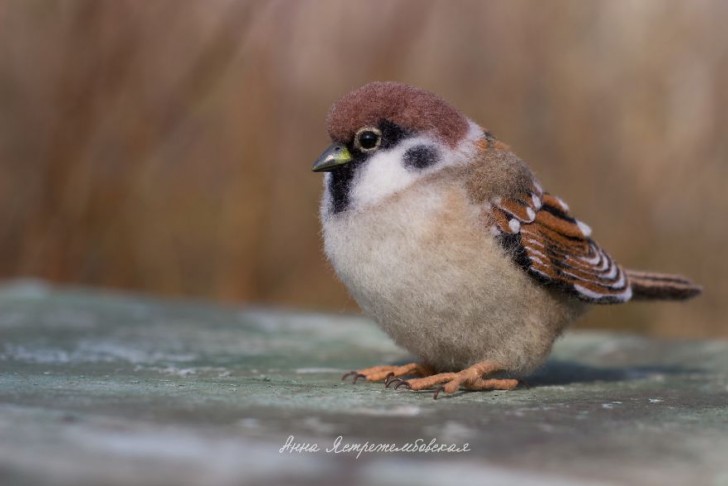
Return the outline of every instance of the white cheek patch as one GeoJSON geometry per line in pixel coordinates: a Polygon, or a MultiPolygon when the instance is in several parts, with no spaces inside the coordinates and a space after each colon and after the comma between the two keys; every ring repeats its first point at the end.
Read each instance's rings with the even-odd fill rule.
{"type": "Polygon", "coordinates": [[[483,131],[478,125],[469,120],[469,132],[462,142],[454,149],[441,143],[429,136],[423,135],[404,140],[397,147],[374,154],[364,165],[355,177],[350,190],[350,207],[359,209],[376,204],[388,197],[406,188],[422,177],[437,171],[445,167],[468,163],[475,154],[475,142],[482,137],[483,131]],[[404,156],[408,149],[419,145],[434,147],[437,151],[440,160],[431,167],[420,170],[412,170],[405,167],[404,156]]]}
{"type": "Polygon", "coordinates": [[[410,185],[415,179],[415,174],[408,171],[402,166],[399,159],[393,154],[383,154],[371,158],[358,174],[351,190],[350,203],[355,207],[359,208],[372,205],[410,185]]]}
{"type": "Polygon", "coordinates": [[[423,174],[409,170],[403,164],[404,154],[408,149],[417,145],[424,145],[433,146],[433,140],[423,137],[417,137],[402,142],[395,148],[377,153],[369,158],[356,176],[351,188],[350,201],[353,207],[360,208],[376,204],[385,198],[394,194],[409,186],[423,174]]]}

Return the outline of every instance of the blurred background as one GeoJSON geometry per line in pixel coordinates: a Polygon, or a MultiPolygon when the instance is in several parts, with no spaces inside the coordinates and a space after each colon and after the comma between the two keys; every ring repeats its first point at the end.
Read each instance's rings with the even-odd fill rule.
{"type": "Polygon", "coordinates": [[[0,278],[37,277],[55,282],[123,289],[161,295],[334,311],[357,311],[322,255],[317,213],[322,180],[309,167],[328,143],[323,122],[330,103],[349,90],[372,80],[398,80],[436,91],[507,143],[534,168],[546,188],[567,200],[576,215],[594,227],[594,237],[622,263],[635,268],[684,273],[704,285],[705,295],[687,304],[644,304],[597,308],[580,325],[680,337],[728,336],[728,258],[725,248],[728,237],[728,2],[667,0],[551,1],[433,1],[345,2],[337,0],[260,1],[0,0],[0,278]]]}

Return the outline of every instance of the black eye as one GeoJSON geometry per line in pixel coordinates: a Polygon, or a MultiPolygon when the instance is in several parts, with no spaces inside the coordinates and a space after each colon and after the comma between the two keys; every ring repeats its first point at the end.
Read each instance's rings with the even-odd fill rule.
{"type": "Polygon", "coordinates": [[[381,132],[375,128],[364,128],[357,132],[355,139],[355,146],[360,150],[364,152],[372,151],[378,148],[381,142],[381,132]]]}
{"type": "Polygon", "coordinates": [[[374,149],[379,141],[379,135],[372,131],[365,131],[359,135],[359,143],[363,149],[374,149]]]}

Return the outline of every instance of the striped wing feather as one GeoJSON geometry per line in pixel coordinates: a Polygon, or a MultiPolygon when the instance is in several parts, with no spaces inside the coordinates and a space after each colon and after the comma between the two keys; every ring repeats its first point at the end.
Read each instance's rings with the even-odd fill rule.
{"type": "Polygon", "coordinates": [[[511,253],[515,261],[533,277],[546,285],[554,286],[585,301],[593,303],[619,303],[628,301],[632,296],[632,291],[625,271],[603,250],[590,237],[591,230],[587,225],[570,216],[568,206],[560,199],[543,191],[535,182],[529,190],[510,198],[495,198],[491,203],[493,230],[501,242],[511,253]]]}

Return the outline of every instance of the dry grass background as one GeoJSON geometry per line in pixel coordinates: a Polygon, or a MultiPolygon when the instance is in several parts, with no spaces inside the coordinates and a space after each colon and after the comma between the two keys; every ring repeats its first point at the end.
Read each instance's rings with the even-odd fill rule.
{"type": "Polygon", "coordinates": [[[706,286],[705,296],[686,305],[667,304],[601,308],[583,320],[583,326],[627,329],[672,336],[727,335],[728,214],[728,2],[649,0],[563,1],[434,1],[346,2],[342,1],[0,0],[0,277],[25,276],[174,295],[336,310],[355,309],[321,255],[317,219],[320,178],[308,169],[327,143],[323,122],[329,104],[347,90],[374,79],[403,80],[438,92],[507,142],[535,169],[545,186],[568,201],[578,216],[593,225],[596,239],[628,266],[686,273],[706,286]]]}

